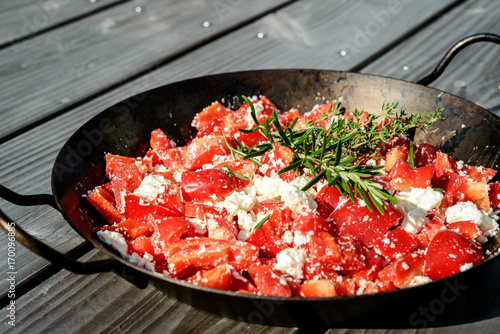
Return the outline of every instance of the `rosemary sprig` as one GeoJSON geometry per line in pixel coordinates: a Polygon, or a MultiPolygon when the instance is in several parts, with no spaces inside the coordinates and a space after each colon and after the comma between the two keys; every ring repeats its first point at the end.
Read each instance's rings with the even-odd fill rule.
{"type": "Polygon", "coordinates": [[[264,217],[261,221],[256,224],[252,230],[252,233],[254,233],[268,220],[271,216],[271,214],[268,214],[268,215],[264,217]]]}
{"type": "Polygon", "coordinates": [[[442,119],[442,109],[422,114],[408,114],[403,110],[396,112],[398,103],[384,104],[380,115],[370,114],[366,115],[356,109],[349,117],[344,117],[340,109],[340,103],[332,103],[330,113],[324,115],[317,121],[306,120],[305,126],[295,128],[298,117],[291,124],[281,125],[276,111],[272,116],[261,123],[257,119],[253,104],[247,97],[243,96],[250,108],[251,116],[255,123],[255,127],[251,129],[238,129],[247,133],[258,131],[269,141],[250,147],[235,140],[237,148],[231,148],[232,154],[237,154],[246,159],[251,159],[263,155],[272,149],[272,143],[276,142],[292,150],[294,157],[288,166],[280,170],[279,174],[294,170],[298,173],[305,167],[309,168],[313,176],[312,180],[301,189],[305,191],[310,188],[320,180],[325,177],[329,186],[335,186],[344,197],[349,196],[353,202],[358,194],[365,202],[368,208],[373,212],[373,205],[382,214],[387,206],[386,201],[398,203],[381,185],[370,179],[383,174],[379,171],[383,166],[367,166],[362,164],[364,160],[357,157],[375,157],[378,152],[378,146],[382,143],[387,143],[390,138],[401,135],[407,135],[411,129],[424,129],[437,120],[442,119]],[[326,123],[326,127],[321,126],[320,123],[326,123]]]}
{"type": "Polygon", "coordinates": [[[225,173],[231,176],[231,175],[246,181],[251,180],[246,176],[231,170],[227,164],[225,164],[222,169],[225,173]]]}

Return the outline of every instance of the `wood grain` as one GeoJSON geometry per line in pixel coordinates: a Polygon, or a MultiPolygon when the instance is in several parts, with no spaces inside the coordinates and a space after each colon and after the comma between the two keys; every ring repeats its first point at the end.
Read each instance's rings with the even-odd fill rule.
{"type": "MultiPolygon", "coordinates": [[[[361,72],[376,74],[412,81],[418,80],[431,72],[439,61],[453,44],[461,39],[474,34],[486,32],[500,34],[500,9],[495,1],[483,0],[468,2],[448,12],[442,20],[437,20],[424,29],[366,67],[361,72]]],[[[481,43],[470,46],[457,55],[440,78],[430,85],[431,86],[464,98],[491,110],[500,116],[500,45],[481,43]]]]}
{"type": "Polygon", "coordinates": [[[49,115],[105,90],[175,55],[186,51],[240,25],[244,22],[290,0],[256,1],[250,6],[245,6],[242,2],[183,0],[151,0],[127,2],[44,34],[0,51],[0,71],[2,78],[0,85],[0,95],[3,101],[0,112],[3,116],[3,121],[0,125],[0,138],[18,131],[25,125],[42,120],[49,115]],[[205,28],[203,22],[209,22],[210,26],[205,28]]]}
{"type": "Polygon", "coordinates": [[[0,2],[0,47],[4,47],[30,38],[39,33],[100,10],[124,1],[125,0],[103,0],[99,1],[65,0],[46,0],[42,1],[22,0],[4,1],[0,2]]]}
{"type": "MultiPolygon", "coordinates": [[[[292,328],[269,327],[260,325],[251,325],[202,312],[170,298],[162,292],[152,287],[140,290],[115,274],[109,273],[88,276],[72,274],[66,271],[61,271],[43,283],[46,288],[36,289],[16,300],[16,331],[27,333],[117,333],[121,332],[132,333],[186,333],[190,332],[201,333],[246,333],[250,334],[265,333],[295,333],[299,330],[292,328]]],[[[91,261],[105,258],[96,251],[92,251],[80,261],[91,261]]],[[[7,310],[3,309],[0,313],[2,320],[6,318],[7,310]]],[[[2,326],[1,332],[9,332],[9,326],[2,326]]]]}

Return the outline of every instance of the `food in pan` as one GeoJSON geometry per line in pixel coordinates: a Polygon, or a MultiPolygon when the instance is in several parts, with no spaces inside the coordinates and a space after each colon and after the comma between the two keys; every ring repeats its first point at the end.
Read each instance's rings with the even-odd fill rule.
{"type": "Polygon", "coordinates": [[[279,296],[326,297],[374,293],[422,284],[464,271],[480,263],[484,257],[481,245],[498,230],[495,213],[500,206],[500,182],[490,182],[497,172],[492,169],[467,165],[425,143],[415,144],[408,138],[415,129],[423,129],[441,117],[441,110],[414,115],[397,110],[397,104],[384,105],[380,115],[357,111],[343,111],[337,102],[325,103],[300,116],[296,108],[283,113],[266,97],[252,97],[234,112],[217,101],[196,115],[192,124],[198,131],[196,137],[180,148],[159,129],[152,131],[149,150],[144,157],[135,158],[106,154],[106,176],[111,182],[95,187],[86,198],[110,224],[98,228],[97,236],[131,262],[155,272],[203,286],[246,293],[279,296]]]}

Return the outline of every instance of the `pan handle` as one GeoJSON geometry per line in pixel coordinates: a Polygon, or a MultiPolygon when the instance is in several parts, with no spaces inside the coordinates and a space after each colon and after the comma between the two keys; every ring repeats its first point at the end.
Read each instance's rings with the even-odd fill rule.
{"type": "Polygon", "coordinates": [[[500,44],[500,35],[493,34],[489,33],[481,33],[479,34],[472,35],[461,40],[448,50],[448,51],[438,64],[432,73],[416,82],[418,84],[426,86],[435,81],[444,71],[451,61],[461,50],[470,45],[479,42],[490,42],[500,44]]]}
{"type": "MultiPolygon", "coordinates": [[[[85,263],[77,261],[59,252],[33,237],[16,224],[0,210],[0,225],[9,235],[9,241],[18,241],[30,250],[51,262],[51,263],[59,265],[68,270],[80,274],[91,274],[110,271],[117,268],[119,264],[116,260],[105,260],[85,263]]],[[[42,205],[49,205],[59,211],[54,199],[51,195],[21,195],[1,185],[0,186],[0,197],[5,199],[14,204],[23,206],[42,205]]]]}

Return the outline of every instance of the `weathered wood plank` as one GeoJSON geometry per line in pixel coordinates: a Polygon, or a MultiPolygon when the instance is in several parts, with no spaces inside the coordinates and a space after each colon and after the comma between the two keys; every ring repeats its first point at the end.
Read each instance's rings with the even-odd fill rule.
{"type": "MultiPolygon", "coordinates": [[[[16,300],[16,331],[27,333],[116,333],[120,332],[133,333],[186,333],[190,332],[207,333],[215,329],[220,333],[246,333],[250,334],[265,333],[295,333],[299,330],[292,328],[269,327],[260,325],[250,325],[206,313],[169,298],[166,294],[150,286],[142,291],[113,273],[108,273],[86,276],[73,274],[62,270],[42,284],[44,288],[34,290],[16,300]]],[[[97,251],[92,251],[80,260],[89,261],[104,259],[97,251]]],[[[8,310],[4,309],[0,312],[1,319],[6,319],[8,310]]],[[[11,326],[3,326],[0,332],[8,332],[11,326]]]]}
{"type": "Polygon", "coordinates": [[[103,0],[99,1],[91,0],[84,1],[78,0],[46,0],[42,1],[22,0],[14,1],[2,1],[0,4],[0,47],[15,43],[30,38],[36,34],[56,26],[102,9],[111,5],[125,1],[123,0],[103,0]]]}
{"type": "MultiPolygon", "coordinates": [[[[415,81],[429,74],[452,45],[461,39],[473,34],[485,32],[500,34],[500,9],[497,3],[489,0],[481,0],[466,3],[447,13],[443,19],[437,20],[420,32],[405,41],[368,66],[362,69],[362,72],[382,75],[411,81],[415,81]]],[[[500,45],[479,43],[469,47],[461,52],[452,62],[440,78],[430,85],[431,86],[467,99],[500,115],[500,45]]]]}
{"type": "Polygon", "coordinates": [[[0,85],[0,95],[3,102],[0,111],[4,119],[0,124],[0,138],[17,131],[27,124],[39,121],[50,114],[107,89],[118,83],[139,73],[159,62],[189,49],[239,25],[243,22],[291,0],[255,1],[250,7],[242,2],[220,1],[151,0],[147,2],[141,1],[127,2],[24,42],[0,51],[0,71],[2,78],[0,85]],[[208,28],[203,26],[203,22],[209,22],[208,28]]]}
{"type": "MultiPolygon", "coordinates": [[[[334,3],[326,1],[300,2],[273,14],[193,52],[188,55],[119,88],[34,129],[0,146],[0,183],[13,188],[18,192],[27,194],[40,193],[50,193],[50,169],[59,149],[71,134],[83,123],[98,112],[126,97],[161,84],[209,73],[275,67],[322,67],[348,70],[374,55],[393,40],[402,36],[432,15],[428,9],[432,0],[414,2],[401,8],[401,12],[393,17],[381,33],[373,37],[371,43],[362,54],[353,53],[344,57],[338,55],[339,45],[349,43],[349,33],[356,30],[356,24],[362,20],[366,12],[376,12],[387,9],[388,1],[374,3],[366,1],[353,3],[339,2],[334,3]],[[266,37],[261,39],[257,37],[258,32],[263,32],[266,37]],[[315,42],[305,47],[303,40],[315,42]],[[286,30],[280,25],[288,24],[286,30]],[[410,15],[410,13],[421,13],[421,15],[410,15]],[[414,17],[413,21],[407,17],[414,17]]],[[[50,223],[46,228],[48,236],[53,231],[68,225],[57,213],[48,208],[40,208],[40,212],[46,212],[50,223]]],[[[17,219],[34,209],[16,207],[1,201],[0,205],[13,219],[17,219]]],[[[23,264],[33,273],[44,267],[45,262],[36,262],[23,264]]],[[[29,231],[36,230],[37,221],[23,221],[22,226],[29,231]]],[[[440,11],[449,1],[433,7],[433,11],[440,11]]],[[[0,244],[4,239],[6,234],[0,234],[0,244]]],[[[5,286],[7,282],[0,282],[0,287],[5,286]]],[[[77,233],[69,232],[68,237],[77,233]]]]}

